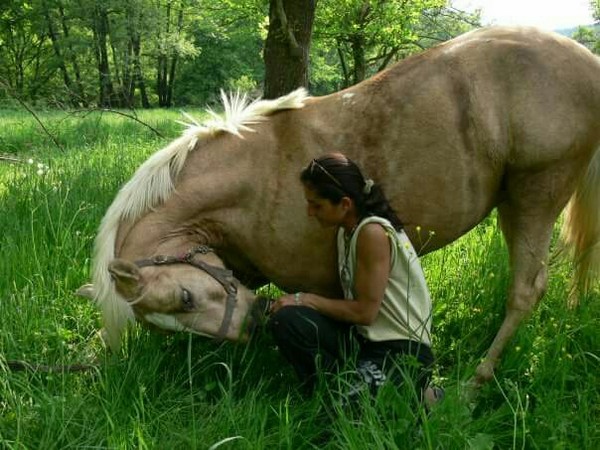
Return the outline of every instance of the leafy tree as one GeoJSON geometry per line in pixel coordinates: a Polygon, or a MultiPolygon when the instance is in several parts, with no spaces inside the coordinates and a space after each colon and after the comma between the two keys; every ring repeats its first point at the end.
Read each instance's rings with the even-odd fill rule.
{"type": "Polygon", "coordinates": [[[188,61],[181,67],[180,80],[175,90],[177,104],[204,104],[208,102],[219,102],[218,94],[221,89],[234,91],[253,92],[257,97],[260,93],[260,81],[264,76],[264,66],[261,54],[263,43],[258,27],[233,30],[227,33],[218,33],[210,25],[202,24],[193,34],[194,44],[199,51],[198,55],[188,61]]]}
{"type": "Polygon", "coordinates": [[[52,90],[52,94],[45,97],[48,102],[62,104],[66,102],[72,105],[87,105],[94,102],[93,90],[97,87],[97,80],[101,78],[97,74],[97,67],[88,63],[94,59],[92,43],[91,21],[88,14],[89,4],[79,0],[40,0],[34,6],[41,20],[40,25],[46,32],[52,44],[54,56],[48,63],[50,67],[58,68],[64,84],[61,88],[57,86],[52,90]]]}
{"type": "Polygon", "coordinates": [[[10,90],[12,95],[16,95],[20,97],[29,97],[42,93],[54,74],[55,68],[51,63],[52,51],[39,16],[35,11],[32,5],[16,1],[7,0],[4,6],[0,11],[0,79],[5,90],[10,90]]]}
{"type": "Polygon", "coordinates": [[[192,0],[168,0],[165,2],[157,1],[154,11],[154,31],[153,42],[154,56],[156,60],[156,88],[159,106],[171,106],[173,102],[173,92],[178,65],[182,59],[197,55],[198,51],[190,38],[191,31],[189,26],[198,4],[192,0]]]}
{"type": "Polygon", "coordinates": [[[262,57],[263,43],[267,32],[268,0],[201,0],[198,4],[197,13],[191,24],[191,39],[198,52],[181,66],[180,81],[176,87],[175,92],[178,104],[202,104],[219,101],[219,90],[239,90],[253,93],[258,97],[261,82],[264,78],[264,65],[262,57]]]}
{"type": "Polygon", "coordinates": [[[446,0],[325,0],[319,3],[315,37],[327,47],[336,49],[344,81],[344,86],[360,82],[370,75],[384,68],[401,53],[402,49],[419,39],[417,31],[424,15],[440,9],[446,6],[446,0]]]}
{"type": "Polygon", "coordinates": [[[317,92],[327,91],[326,80],[336,83],[336,88],[340,89],[359,82],[385,68],[391,63],[460,34],[480,24],[479,13],[469,14],[455,9],[444,0],[321,0],[318,7],[315,27],[313,63],[319,64],[319,71],[313,71],[314,86],[317,92]],[[337,78],[331,71],[325,71],[325,77],[320,76],[325,60],[339,69],[337,78]]]}
{"type": "Polygon", "coordinates": [[[600,31],[598,27],[579,26],[576,30],[571,37],[594,52],[600,55],[600,31]]]}
{"type": "Polygon", "coordinates": [[[308,82],[313,93],[322,94],[343,88],[368,76],[411,53],[458,34],[471,26],[472,18],[445,6],[444,0],[285,0],[110,0],[1,0],[0,17],[0,95],[60,105],[102,107],[170,106],[177,104],[203,104],[217,97],[219,89],[260,91],[264,81],[266,96],[276,96],[308,82]]]}
{"type": "MultiPolygon", "coordinates": [[[[600,24],[598,23],[594,26],[582,26],[578,27],[571,37],[588,48],[595,53],[600,54],[600,24]]],[[[600,0],[590,0],[590,8],[596,22],[600,22],[600,0]]]]}
{"type": "MultiPolygon", "coordinates": [[[[55,0],[56,10],[58,14],[57,17],[59,31],[62,35],[62,47],[63,63],[65,67],[65,72],[68,72],[68,65],[72,68],[73,75],[75,79],[74,83],[74,87],[71,85],[67,85],[67,89],[72,92],[75,91],[74,103],[83,105],[87,104],[83,79],[82,72],[80,68],[80,60],[78,56],[82,50],[82,46],[83,38],[77,34],[77,28],[73,33],[72,18],[67,15],[65,4],[66,0],[55,0]]],[[[48,26],[50,28],[50,22],[51,18],[47,16],[48,26]]]]}

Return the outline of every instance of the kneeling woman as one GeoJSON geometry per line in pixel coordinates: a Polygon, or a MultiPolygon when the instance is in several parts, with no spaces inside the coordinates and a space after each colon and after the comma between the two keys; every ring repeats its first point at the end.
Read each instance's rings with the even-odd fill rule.
{"type": "Polygon", "coordinates": [[[380,186],[365,178],[356,164],[342,154],[334,153],[312,160],[300,175],[310,216],[315,217],[323,227],[337,227],[338,270],[345,299],[332,299],[309,293],[297,293],[283,296],[272,304],[269,326],[281,353],[293,366],[306,390],[311,393],[314,388],[318,368],[326,373],[337,371],[349,355],[352,341],[358,342],[359,346],[356,370],[361,379],[356,389],[367,388],[373,393],[388,379],[401,385],[408,375],[416,385],[418,395],[432,397],[432,390],[426,392],[433,360],[430,335],[432,306],[430,296],[418,257],[403,229],[402,223],[388,202],[380,186]]]}

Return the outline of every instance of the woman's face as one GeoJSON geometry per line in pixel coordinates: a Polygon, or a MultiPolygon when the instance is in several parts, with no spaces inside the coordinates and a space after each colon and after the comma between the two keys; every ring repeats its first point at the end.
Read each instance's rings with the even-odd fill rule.
{"type": "Polygon", "coordinates": [[[348,197],[343,197],[339,204],[334,204],[329,200],[321,197],[312,189],[303,185],[305,198],[307,202],[307,213],[309,217],[315,217],[323,227],[338,226],[342,225],[348,213],[348,206],[351,201],[348,197]]]}

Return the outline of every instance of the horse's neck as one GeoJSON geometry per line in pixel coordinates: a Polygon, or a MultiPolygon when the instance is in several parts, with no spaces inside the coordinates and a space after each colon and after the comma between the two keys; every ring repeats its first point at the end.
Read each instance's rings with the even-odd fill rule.
{"type": "Polygon", "coordinates": [[[122,224],[117,249],[121,248],[125,254],[135,254],[143,252],[145,256],[173,248],[177,249],[187,245],[196,245],[205,244],[218,246],[222,242],[224,225],[239,218],[236,207],[251,188],[251,173],[244,177],[237,166],[241,164],[251,165],[252,154],[241,152],[239,148],[240,137],[223,134],[210,141],[205,142],[189,154],[182,170],[178,175],[173,193],[165,202],[139,219],[134,225],[122,224]]]}
{"type": "Polygon", "coordinates": [[[174,215],[172,211],[165,208],[148,214],[139,220],[133,227],[127,225],[123,231],[127,234],[121,240],[118,248],[118,256],[130,259],[134,257],[146,257],[158,254],[177,254],[184,253],[194,247],[200,245],[221,246],[223,238],[222,226],[218,221],[203,217],[186,218],[174,215]]]}

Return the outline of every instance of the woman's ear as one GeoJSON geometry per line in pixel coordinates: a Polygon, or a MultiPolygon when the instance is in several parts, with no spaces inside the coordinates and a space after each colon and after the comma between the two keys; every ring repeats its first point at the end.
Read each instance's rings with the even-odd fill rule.
{"type": "Polygon", "coordinates": [[[354,203],[352,199],[350,197],[346,196],[345,196],[341,199],[340,203],[343,209],[347,211],[348,210],[352,207],[354,203]]]}

